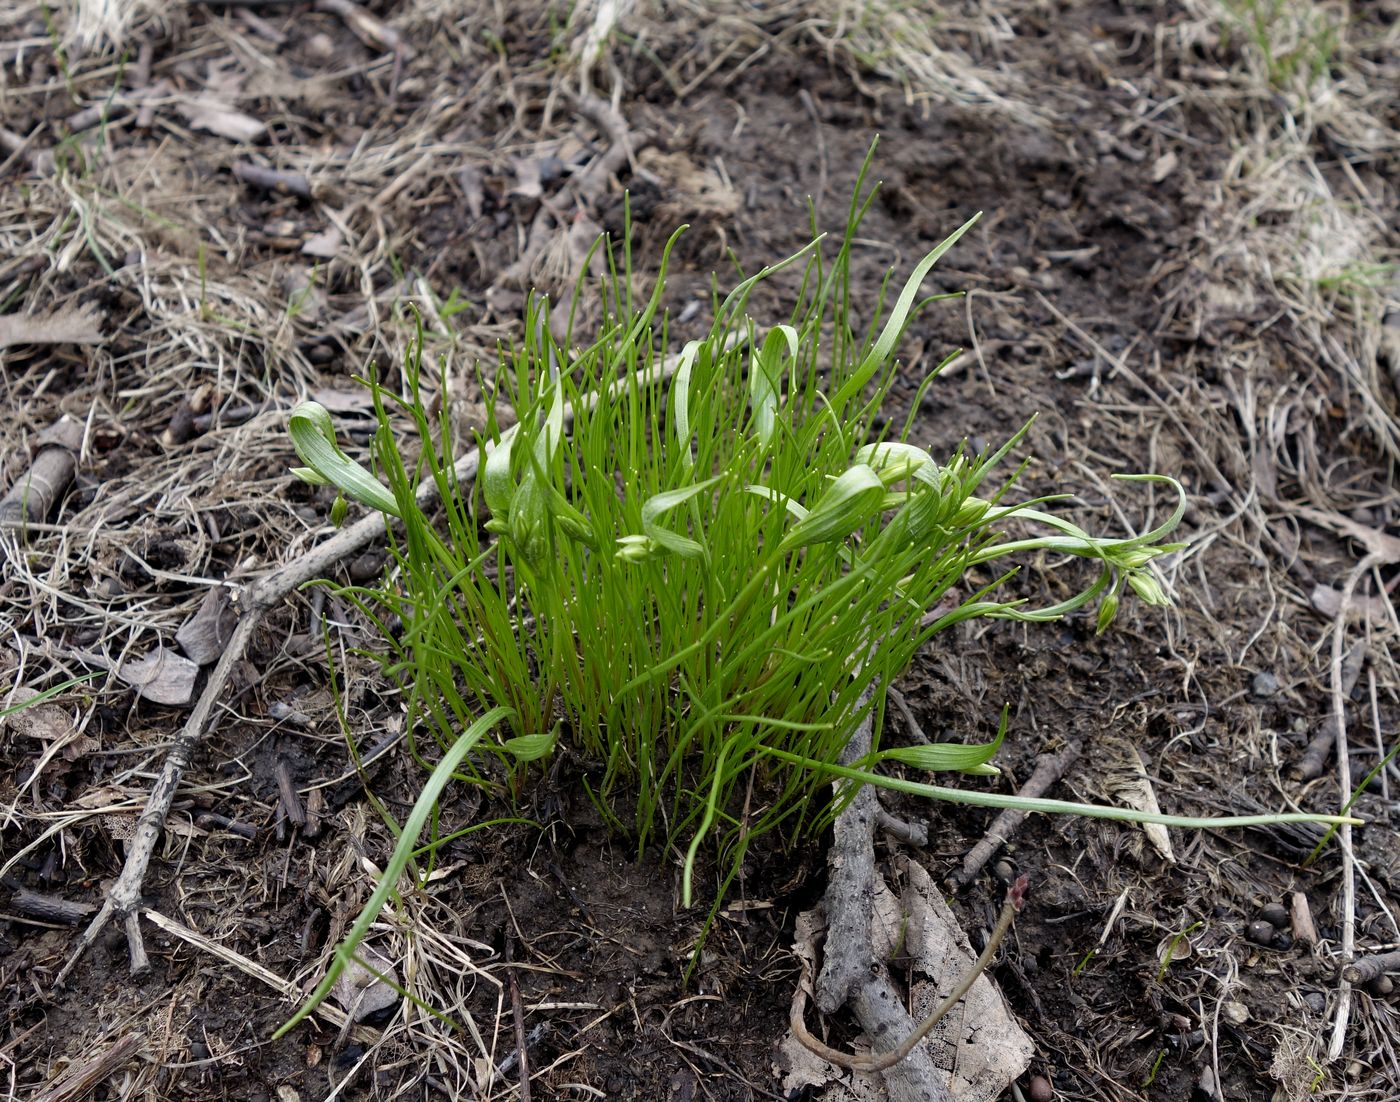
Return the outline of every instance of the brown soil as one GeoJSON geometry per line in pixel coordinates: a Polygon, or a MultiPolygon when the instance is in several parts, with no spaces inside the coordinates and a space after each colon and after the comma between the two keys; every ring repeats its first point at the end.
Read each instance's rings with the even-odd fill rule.
{"type": "MultiPolygon", "coordinates": [[[[1120,530],[1154,508],[1149,492],[1106,476],[1152,469],[1180,477],[1192,501],[1167,579],[1175,610],[1130,609],[1101,637],[1089,612],[1049,626],[977,623],[937,641],[901,686],[928,736],[983,740],[1004,701],[1015,715],[998,785],[1012,791],[1046,750],[1080,737],[1085,751],[1052,796],[1112,802],[1139,761],[1164,811],[1202,815],[1338,807],[1337,766],[1305,784],[1290,772],[1331,711],[1333,630],[1368,658],[1345,709],[1355,785],[1393,744],[1400,714],[1394,553],[1397,392],[1382,322],[1393,290],[1400,135],[1393,4],[1354,12],[1312,77],[1271,69],[1245,37],[1220,33],[1222,5],[1187,4],[965,4],[937,26],[939,45],[994,82],[921,86],[916,61],[865,53],[819,5],[643,6],[626,17],[591,79],[617,101],[639,147],[590,216],[618,232],[626,188],[643,258],[686,220],[667,299],[680,340],[707,324],[710,272],[752,271],[806,243],[808,195],[822,229],[838,229],[871,138],[883,187],[863,226],[856,268],[864,301],[977,210],[983,219],[926,286],[970,295],[927,309],[909,331],[891,418],[904,419],[921,377],[953,347],[970,350],[925,397],[914,435],[936,453],[1001,441],[1033,415],[1025,492],[1073,492],[1085,527],[1120,530]],[[1325,598],[1353,575],[1363,614],[1341,624],[1325,598]]],[[[316,389],[347,396],[367,363],[398,364],[426,288],[467,308],[429,318],[429,352],[445,357],[472,417],[471,362],[518,331],[521,294],[491,289],[518,254],[537,207],[524,176],[540,170],[544,200],[602,139],[570,109],[575,35],[563,8],[508,15],[426,1],[374,7],[414,48],[397,59],[311,4],[139,9],[124,48],[58,50],[38,6],[0,17],[20,47],[3,46],[0,314],[88,304],[104,317],[102,343],[0,346],[4,410],[0,489],[21,476],[36,434],[66,411],[88,426],[75,486],[27,541],[6,532],[0,610],[0,681],[42,688],[90,667],[78,652],[137,657],[173,637],[214,581],[244,582],[318,541],[330,498],[290,480],[284,410],[316,389]],[[203,94],[266,126],[249,144],[209,131],[184,107],[203,94]],[[307,174],[313,199],[249,187],[231,172],[246,161],[307,174]],[[68,139],[67,118],[111,98],[110,121],[68,139]],[[183,440],[161,440],[183,399],[207,417],[183,440]],[[148,126],[119,101],[165,80],[148,126]],[[330,232],[332,259],[303,254],[307,238],[330,232]]],[[[507,815],[535,819],[483,829],[448,847],[429,889],[402,900],[370,940],[441,1019],[398,1005],[350,1030],[318,1022],[271,1042],[295,1001],[249,973],[248,962],[309,990],[393,845],[379,808],[402,822],[423,774],[401,745],[356,779],[333,703],[337,689],[361,753],[397,732],[398,713],[354,648],[368,640],[345,607],[313,591],[268,618],[187,778],[144,888],[149,907],[225,948],[226,956],[147,924],[151,973],[129,977],[124,934],[109,930],[60,989],[52,981],[74,945],[74,931],[5,904],[18,888],[93,905],[122,866],[125,838],[185,712],[140,699],[115,676],[67,692],[0,729],[0,826],[7,871],[0,903],[0,1055],[7,1098],[26,1098],[134,1030],[140,1051],[89,1090],[92,1098],[518,1097],[512,985],[518,985],[534,1098],[785,1098],[773,1067],[799,968],[790,951],[794,917],[821,897],[823,848],[757,848],[683,985],[705,910],[680,908],[675,866],[604,830],[566,755],[516,808],[455,790],[441,808],[442,832],[507,815]],[[318,833],[287,823],[278,774],[303,794],[325,781],[318,833]],[[323,622],[343,634],[333,686],[320,640],[323,622]]],[[[1017,1100],[1042,1076],[1062,1099],[1388,1099],[1400,1094],[1396,997],[1378,986],[1352,992],[1341,1056],[1328,1060],[1345,927],[1364,951],[1400,942],[1400,843],[1391,767],[1356,803],[1357,898],[1349,915],[1338,844],[1307,863],[1321,831],[1173,832],[1171,863],[1137,829],[1078,819],[1034,819],[953,904],[970,931],[992,925],[1004,878],[1026,872],[1033,891],[994,976],[1037,1049],[1017,1100]],[[1314,947],[1257,921],[1299,892],[1323,939],[1314,947]]],[[[894,804],[935,824],[923,861],[941,881],[991,821],[981,810],[894,804]]],[[[1064,564],[1030,560],[1013,584],[1027,596],[1060,599],[1064,564]]],[[[794,283],[778,277],[754,305],[781,314],[794,283]]],[[[567,253],[534,274],[564,285],[567,253]]],[[[827,1022],[833,1044],[851,1044],[849,1020],[827,1022]]],[[[362,403],[342,423],[368,439],[362,403]]]]}

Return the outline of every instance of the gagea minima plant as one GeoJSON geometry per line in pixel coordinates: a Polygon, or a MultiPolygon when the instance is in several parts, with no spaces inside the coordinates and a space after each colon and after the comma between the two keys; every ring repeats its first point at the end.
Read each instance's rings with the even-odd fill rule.
{"type": "MultiPolygon", "coordinates": [[[[913,318],[941,297],[919,298],[922,281],[971,221],[922,258],[895,297],[857,303],[850,272],[853,239],[873,195],[860,187],[834,256],[820,239],[715,299],[710,332],[671,355],[667,316],[659,310],[673,235],[649,300],[634,303],[630,249],[602,248],[610,269],[601,334],[587,348],[554,342],[546,300],[531,299],[522,340],[482,385],[496,400],[475,445],[482,457],[477,478],[459,478],[453,462],[464,450],[445,413],[429,416],[417,352],[405,367],[405,395],[369,381],[379,419],[367,470],[339,449],[328,412],[309,402],[292,413],[291,436],[305,466],[295,472],[383,514],[393,553],[380,585],[339,588],[377,629],[384,675],[400,689],[416,756],[438,760],[374,896],[314,999],[325,991],[414,856],[438,795],[451,779],[516,791],[527,766],[567,743],[602,814],[643,853],[683,853],[683,902],[690,904],[700,846],[716,842],[718,881],[704,894],[717,901],[755,838],[772,830],[794,838],[825,824],[860,782],[956,801],[1005,806],[1016,798],[931,784],[922,775],[945,770],[986,775],[1007,723],[987,745],[882,746],[883,695],[922,647],[951,626],[977,617],[1054,621],[1097,602],[1097,629],[1106,629],[1129,593],[1154,606],[1169,603],[1151,563],[1183,545],[1165,542],[1185,507],[1181,486],[1165,475],[1121,476],[1160,484],[1175,496],[1175,509],[1153,530],[1121,538],[1096,537],[1051,511],[1059,498],[1010,502],[1017,476],[995,473],[1026,429],[992,451],[935,457],[911,441],[914,413],[896,430],[879,414],[896,378],[898,340],[913,318]],[[1087,561],[1076,595],[1045,608],[1002,594],[1017,558],[1040,551],[1087,561]],[[762,326],[747,311],[754,287],[783,270],[800,271],[792,314],[782,323],[762,326]],[[852,731],[868,714],[873,724],[872,751],[859,761],[838,762],[852,731]],[[435,482],[437,505],[429,512],[414,495],[421,479],[435,482]],[[391,425],[409,420],[417,438],[405,449],[391,425]],[[833,801],[827,786],[847,778],[833,801]]],[[[1185,825],[1259,822],[1150,816],[1136,811],[1035,799],[1023,807],[1185,825]]]]}

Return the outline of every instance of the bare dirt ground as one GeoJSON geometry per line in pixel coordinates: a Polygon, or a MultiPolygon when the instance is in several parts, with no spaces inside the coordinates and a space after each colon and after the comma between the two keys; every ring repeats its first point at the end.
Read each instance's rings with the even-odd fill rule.
{"type": "MultiPolygon", "coordinates": [[[[527,287],[563,291],[597,230],[621,231],[627,191],[643,269],[675,225],[688,221],[666,299],[681,340],[708,323],[710,275],[755,270],[806,242],[810,196],[821,228],[838,228],[872,136],[882,188],[862,231],[858,267],[865,301],[976,210],[984,220],[932,274],[930,288],[969,293],[924,312],[906,338],[902,419],[921,376],[951,348],[967,349],[918,410],[918,438],[937,452],[1001,441],[1033,414],[1027,489],[1074,491],[1086,527],[1130,527],[1154,506],[1111,473],[1176,474],[1191,494],[1179,552],[1164,575],[1175,610],[1132,609],[1100,638],[1088,613],[1057,625],[982,624],[940,639],[900,688],[929,736],[984,740],[1003,701],[1015,714],[996,785],[1015,791],[1045,753],[1079,750],[1051,795],[1114,802],[1154,797],[1166,812],[1335,811],[1395,746],[1400,708],[1393,588],[1400,577],[1400,300],[1396,273],[1400,153],[1400,5],[1289,0],[621,3],[97,3],[55,8],[14,0],[0,11],[0,492],[20,483],[44,445],[77,472],[36,524],[1,532],[0,683],[7,704],[94,669],[100,676],[0,722],[0,1086],[6,1099],[523,1098],[517,1052],[526,1051],[533,1098],[839,1098],[840,1084],[795,1086],[779,1049],[800,969],[792,951],[796,916],[822,896],[823,848],[756,847],[688,985],[681,980],[704,914],[679,907],[674,863],[607,834],[563,757],[517,808],[453,790],[440,808],[442,833],[508,814],[534,819],[465,835],[421,889],[386,910],[368,943],[413,996],[351,1025],[322,1016],[275,1043],[268,1038],[312,985],[374,883],[423,772],[403,748],[400,710],[353,649],[373,640],[325,591],[299,591],[263,618],[180,785],[142,890],[147,971],[133,978],[122,926],[108,928],[58,985],[81,929],[122,867],[139,813],[231,625],[212,609],[203,652],[181,630],[212,592],[226,595],[327,539],[329,497],[290,479],[286,411],[316,393],[361,448],[371,421],[352,378],[374,360],[393,378],[421,313],[428,355],[446,359],[460,418],[480,417],[471,366],[517,333],[527,287]],[[359,777],[340,720],[366,756],[359,777]],[[42,435],[67,414],[67,445],[42,435]]],[[[1308,861],[1321,831],[1170,832],[1070,819],[1035,819],[948,900],[975,942],[992,923],[1005,880],[1027,873],[1032,895],[992,973],[1035,1051],[1007,1098],[1241,1100],[1400,1097],[1399,1016],[1390,978],[1346,984],[1340,966],[1400,944],[1400,773],[1386,763],[1354,805],[1366,824],[1308,861]]],[[[899,882],[906,854],[944,884],[992,820],[984,811],[902,804],[892,810],[932,820],[927,848],[881,838],[881,864],[899,882]]],[[[374,547],[329,571],[340,580],[375,577],[384,559],[374,547]]],[[[1043,596],[1064,584],[1033,560],[1015,584],[1043,596]]],[[[850,1049],[857,1028],[844,1013],[818,1024],[831,1044],[850,1049]]],[[[793,283],[777,280],[756,303],[783,316],[793,283]]]]}

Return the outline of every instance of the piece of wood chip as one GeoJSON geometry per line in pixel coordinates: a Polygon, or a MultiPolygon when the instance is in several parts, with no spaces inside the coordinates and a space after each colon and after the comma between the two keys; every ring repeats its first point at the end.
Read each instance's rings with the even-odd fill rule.
{"type": "Polygon", "coordinates": [[[40,345],[71,344],[100,344],[106,339],[99,330],[104,316],[90,303],[73,306],[63,306],[40,315],[0,314],[0,348],[29,344],[40,345]]]}
{"type": "Polygon", "coordinates": [[[324,231],[313,235],[305,240],[301,248],[302,254],[324,259],[334,259],[342,253],[344,241],[341,231],[335,227],[331,227],[324,231]]]}
{"type": "Polygon", "coordinates": [[[196,97],[177,104],[179,110],[191,127],[209,132],[235,142],[254,142],[264,134],[266,127],[263,122],[233,108],[226,103],[208,97],[196,97]]]}
{"type": "Polygon", "coordinates": [[[539,199],[543,194],[543,186],[541,170],[541,160],[537,158],[517,158],[512,160],[517,183],[506,194],[519,196],[526,199],[539,199]]]}

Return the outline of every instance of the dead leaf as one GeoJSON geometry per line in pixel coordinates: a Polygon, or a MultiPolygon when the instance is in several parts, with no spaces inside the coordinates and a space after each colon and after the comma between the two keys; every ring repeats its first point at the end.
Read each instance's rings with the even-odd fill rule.
{"type": "MultiPolygon", "coordinates": [[[[811,1051],[789,1030],[778,1045],[774,1073],[781,1081],[785,1095],[794,1096],[810,1088],[818,1088],[821,1102],[883,1102],[883,1087],[878,1088],[879,1094],[871,1094],[868,1087],[871,1078],[856,1076],[854,1082],[847,1082],[848,1074],[811,1051]]],[[[793,953],[808,963],[799,982],[817,973],[816,944],[825,929],[825,921],[818,909],[798,914],[795,926],[793,953]]]]}
{"type": "MultiPolygon", "coordinates": [[[[872,938],[875,957],[889,957],[897,947],[909,958],[913,976],[911,1016],[918,1022],[929,1015],[974,963],[977,956],[926,869],[912,860],[901,863],[908,887],[901,902],[881,880],[877,880],[872,938]]],[[[993,982],[985,974],[979,977],[961,1004],[943,1019],[925,1041],[936,1066],[950,1074],[949,1094],[961,1102],[993,1102],[1025,1071],[1035,1050],[1031,1040],[1019,1026],[993,982]]],[[[789,1032],[779,1046],[778,1072],[788,1093],[815,1086],[822,1102],[887,1102],[888,1096],[882,1077],[842,1071],[809,1051],[789,1032]]],[[[821,930],[821,921],[814,911],[798,917],[794,953],[808,956],[815,970],[813,943],[821,930]]]]}
{"type": "Polygon", "coordinates": [[[303,254],[323,259],[333,259],[340,255],[343,247],[343,236],[339,229],[333,226],[322,232],[311,236],[303,244],[301,250],[303,254]]]}
{"type": "Polygon", "coordinates": [[[223,652],[239,619],[231,608],[228,592],[223,586],[212,586],[207,590],[199,608],[176,632],[176,641],[187,657],[199,666],[215,661],[223,652]]]}
{"type": "MultiPolygon", "coordinates": [[[[1104,770],[1102,785],[1105,798],[1142,812],[1161,814],[1151,781],[1147,774],[1136,748],[1125,740],[1101,739],[1100,746],[1109,759],[1104,770]]],[[[1144,823],[1141,828],[1148,840],[1166,862],[1174,864],[1175,858],[1168,829],[1160,824],[1144,823]]]]}
{"type": "MultiPolygon", "coordinates": [[[[1377,595],[1364,595],[1353,592],[1350,601],[1349,613],[1353,617],[1366,620],[1375,627],[1390,621],[1391,607],[1387,598],[1377,595]]],[[[1337,589],[1320,584],[1315,586],[1310,596],[1311,607],[1329,619],[1335,619],[1341,612],[1342,593],[1337,589]]]]}
{"type": "Polygon", "coordinates": [[[396,1004],[400,997],[397,988],[401,985],[394,965],[375,950],[361,946],[333,986],[330,996],[357,1022],[396,1004]],[[375,973],[385,977],[380,980],[375,973]]]}
{"type": "MultiPolygon", "coordinates": [[[[950,1093],[962,1102],[993,1102],[1025,1071],[1034,1053],[1034,1045],[1015,1020],[996,985],[985,975],[979,976],[963,1001],[938,1024],[926,1042],[935,1054],[935,1062],[950,1071],[950,1093]]],[[[882,941],[892,955],[902,933],[904,952],[911,957],[914,972],[926,978],[913,983],[911,1014],[919,1022],[932,1012],[976,961],[977,955],[926,869],[916,861],[903,861],[907,884],[901,905],[888,890],[880,891],[874,935],[878,955],[882,941]]]]}
{"type": "Polygon", "coordinates": [[[88,789],[71,803],[80,810],[97,810],[126,802],[132,796],[127,790],[110,785],[88,789]]]}
{"type": "Polygon", "coordinates": [[[104,318],[91,303],[61,307],[43,315],[0,315],[0,348],[26,344],[52,345],[57,344],[101,344],[105,339],[98,330],[104,318]]]}
{"type": "Polygon", "coordinates": [[[513,159],[513,167],[518,182],[508,191],[508,195],[517,195],[527,199],[539,199],[543,194],[543,186],[540,160],[535,158],[513,159]]]}
{"type": "Polygon", "coordinates": [[[262,136],[266,129],[265,124],[258,120],[234,109],[227,104],[207,97],[197,97],[176,105],[191,127],[204,130],[235,142],[253,142],[262,136]]]}
{"type": "MultiPolygon", "coordinates": [[[[7,727],[20,736],[47,742],[66,737],[74,732],[71,719],[62,707],[53,703],[46,702],[23,707],[0,719],[0,727],[7,727]]],[[[24,705],[40,695],[38,691],[26,686],[18,686],[6,697],[0,697],[0,710],[24,705]]]]}
{"type": "Polygon", "coordinates": [[[199,667],[194,662],[161,645],[142,658],[122,663],[114,672],[119,679],[136,689],[139,696],[159,704],[174,705],[186,705],[191,701],[199,667]]]}

